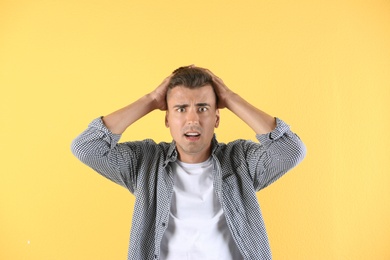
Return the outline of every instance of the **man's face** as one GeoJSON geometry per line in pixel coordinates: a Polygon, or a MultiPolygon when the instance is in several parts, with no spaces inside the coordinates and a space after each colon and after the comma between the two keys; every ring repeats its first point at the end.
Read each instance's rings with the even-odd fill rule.
{"type": "Polygon", "coordinates": [[[179,159],[184,162],[191,163],[196,163],[206,161],[210,155],[211,143],[214,132],[214,128],[218,127],[219,123],[219,111],[216,107],[216,99],[215,94],[211,85],[206,85],[199,88],[191,89],[181,86],[177,86],[168,91],[167,98],[167,104],[168,108],[165,121],[166,126],[170,128],[171,135],[176,143],[177,150],[179,154],[179,159]]]}

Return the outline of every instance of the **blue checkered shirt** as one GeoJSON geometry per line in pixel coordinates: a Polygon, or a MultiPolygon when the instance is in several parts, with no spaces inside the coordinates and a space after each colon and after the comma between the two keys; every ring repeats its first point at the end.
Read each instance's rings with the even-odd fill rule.
{"type": "MultiPolygon", "coordinates": [[[[159,259],[161,240],[168,224],[171,197],[173,192],[173,174],[171,164],[177,160],[177,152],[174,142],[169,143],[163,142],[157,143],[150,139],[139,141],[119,143],[120,135],[113,134],[105,126],[101,118],[97,118],[89,124],[88,128],[75,139],[72,144],[72,152],[76,157],[102,175],[129,190],[136,197],[134,209],[128,255],[128,260],[138,260],[159,259]]],[[[306,148],[298,136],[291,131],[289,126],[280,119],[276,118],[277,127],[270,133],[256,136],[259,143],[247,140],[237,140],[226,144],[217,142],[215,136],[212,141],[213,181],[214,189],[223,209],[229,229],[236,244],[244,259],[251,260],[265,260],[272,259],[269,243],[261,211],[256,196],[256,192],[268,186],[301,161],[306,153],[306,148]]]]}

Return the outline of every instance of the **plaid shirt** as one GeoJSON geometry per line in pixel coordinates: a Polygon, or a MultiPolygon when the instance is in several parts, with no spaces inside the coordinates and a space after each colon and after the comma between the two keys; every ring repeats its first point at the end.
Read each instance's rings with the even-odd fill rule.
{"type": "MultiPolygon", "coordinates": [[[[156,143],[150,139],[132,142],[118,143],[121,136],[111,133],[105,126],[100,117],[91,122],[87,129],[72,142],[72,151],[77,158],[105,177],[126,188],[136,197],[129,245],[128,260],[136,260],[159,259],[160,253],[160,243],[168,224],[171,197],[173,192],[173,175],[171,163],[177,160],[177,151],[174,143],[156,143]]],[[[244,259],[256,260],[272,258],[268,239],[263,219],[257,199],[256,192],[266,187],[300,162],[306,154],[306,149],[299,137],[290,130],[289,126],[280,119],[276,118],[277,127],[271,133],[255,136],[260,143],[246,140],[237,140],[226,144],[217,142],[214,136],[212,141],[213,185],[224,212],[229,229],[235,242],[244,259]]]]}

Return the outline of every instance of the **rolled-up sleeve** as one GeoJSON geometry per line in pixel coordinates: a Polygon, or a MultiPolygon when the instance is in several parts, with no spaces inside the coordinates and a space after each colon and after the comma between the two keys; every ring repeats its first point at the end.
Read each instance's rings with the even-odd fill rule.
{"type": "Polygon", "coordinates": [[[290,127],[285,122],[278,118],[276,118],[276,128],[269,133],[256,136],[261,145],[261,157],[256,168],[258,173],[255,188],[259,190],[267,186],[279,178],[288,171],[300,163],[304,158],[306,154],[306,148],[304,144],[298,136],[290,130],[290,127]]]}
{"type": "Polygon", "coordinates": [[[87,129],[74,139],[71,145],[71,151],[79,160],[107,178],[118,184],[127,188],[133,192],[133,184],[128,171],[131,167],[132,161],[130,156],[125,157],[122,155],[129,152],[121,150],[128,149],[117,144],[121,136],[122,135],[114,134],[104,125],[102,118],[97,118],[90,123],[87,129]]]}

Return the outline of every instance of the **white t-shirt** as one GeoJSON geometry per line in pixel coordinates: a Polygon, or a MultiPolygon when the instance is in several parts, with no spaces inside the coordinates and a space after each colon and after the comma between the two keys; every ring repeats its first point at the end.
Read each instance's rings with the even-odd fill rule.
{"type": "Polygon", "coordinates": [[[172,197],[169,222],[161,243],[161,259],[166,260],[217,260],[215,259],[232,260],[243,259],[238,250],[229,231],[223,211],[214,190],[212,173],[213,167],[211,158],[206,161],[201,163],[193,164],[184,163],[179,161],[173,164],[174,184],[174,188],[172,197]]]}

